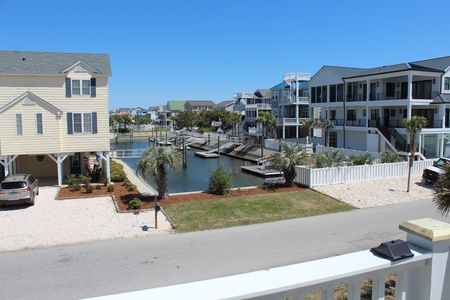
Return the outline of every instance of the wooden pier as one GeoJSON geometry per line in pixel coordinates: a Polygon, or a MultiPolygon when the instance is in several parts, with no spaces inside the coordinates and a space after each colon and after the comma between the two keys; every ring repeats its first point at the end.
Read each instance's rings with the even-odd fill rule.
{"type": "Polygon", "coordinates": [[[284,174],[283,173],[277,170],[268,168],[261,168],[261,166],[257,165],[245,165],[240,167],[242,171],[252,173],[261,177],[276,177],[281,176],[284,174]]]}

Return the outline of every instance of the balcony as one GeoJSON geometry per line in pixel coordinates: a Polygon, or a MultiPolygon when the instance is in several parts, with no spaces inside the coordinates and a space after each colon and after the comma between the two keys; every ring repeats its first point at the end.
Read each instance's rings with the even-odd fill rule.
{"type": "Polygon", "coordinates": [[[264,110],[271,110],[271,104],[267,103],[258,103],[256,104],[248,104],[244,107],[247,109],[251,109],[264,110]]]}
{"type": "Polygon", "coordinates": [[[284,125],[287,126],[297,126],[295,125],[301,126],[304,124],[304,120],[308,118],[278,118],[278,124],[282,126],[284,125]]]}
{"type": "MultiPolygon", "coordinates": [[[[400,100],[406,100],[408,96],[404,93],[400,92],[397,92],[392,94],[382,93],[370,93],[369,96],[369,101],[379,101],[400,100]]],[[[352,94],[346,96],[346,102],[368,101],[367,100],[367,95],[365,94],[352,94]]],[[[421,99],[432,100],[438,96],[440,92],[430,92],[425,94],[415,95],[417,94],[413,93],[412,98],[415,99],[421,99]]]]}
{"type": "Polygon", "coordinates": [[[301,97],[289,96],[285,96],[280,100],[279,105],[300,105],[298,104],[308,105],[309,103],[309,97],[301,97]]]}

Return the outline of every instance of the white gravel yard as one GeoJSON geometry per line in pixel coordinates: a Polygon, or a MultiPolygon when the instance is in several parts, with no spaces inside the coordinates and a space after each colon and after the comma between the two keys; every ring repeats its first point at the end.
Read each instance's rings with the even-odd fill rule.
{"type": "Polygon", "coordinates": [[[30,207],[26,206],[12,206],[0,207],[0,252],[10,251],[31,248],[38,248],[103,240],[108,240],[121,238],[140,237],[169,233],[173,232],[171,225],[162,213],[158,213],[158,229],[155,229],[154,211],[142,212],[137,216],[132,213],[117,213],[111,197],[100,197],[83,199],[55,200],[58,187],[40,187],[39,194],[36,198],[36,204],[30,207]]]}
{"type": "Polygon", "coordinates": [[[410,181],[410,191],[406,193],[407,187],[407,177],[391,178],[392,179],[368,181],[315,187],[313,189],[358,208],[365,208],[388,205],[392,204],[409,202],[428,199],[433,199],[433,186],[422,182],[420,176],[413,176],[410,181]]]}

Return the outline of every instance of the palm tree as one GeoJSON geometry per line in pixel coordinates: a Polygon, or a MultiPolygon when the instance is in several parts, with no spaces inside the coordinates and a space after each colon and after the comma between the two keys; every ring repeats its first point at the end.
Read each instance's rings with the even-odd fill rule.
{"type": "Polygon", "coordinates": [[[148,178],[150,171],[155,178],[156,183],[158,192],[158,199],[166,199],[168,196],[168,176],[166,167],[170,168],[179,169],[181,162],[181,157],[180,153],[176,148],[172,147],[150,147],[143,155],[138,164],[137,168],[136,173],[141,173],[144,178],[148,178]]]}
{"type": "Polygon", "coordinates": [[[312,127],[314,127],[317,123],[314,119],[310,118],[303,121],[303,127],[306,127],[308,131],[308,137],[307,144],[311,144],[311,139],[312,139],[311,135],[311,131],[312,127]]]}
{"type": "Polygon", "coordinates": [[[438,180],[435,185],[434,196],[433,200],[432,200],[436,207],[438,211],[440,211],[443,215],[448,216],[450,209],[450,165],[445,163],[444,168],[444,173],[439,176],[438,180]]]}
{"type": "Polygon", "coordinates": [[[328,119],[321,123],[320,122],[320,126],[325,130],[326,134],[326,147],[330,147],[330,140],[329,133],[330,129],[334,128],[335,124],[328,119]]]}
{"type": "Polygon", "coordinates": [[[291,145],[280,141],[280,145],[284,150],[280,152],[274,152],[267,157],[267,161],[270,164],[271,168],[275,168],[279,169],[283,172],[283,176],[285,180],[285,186],[289,187],[293,186],[294,181],[296,174],[295,166],[301,164],[310,162],[309,158],[300,146],[296,144],[291,145]]]}
{"type": "Polygon", "coordinates": [[[276,127],[278,124],[277,120],[273,114],[269,112],[261,112],[256,120],[257,123],[262,123],[263,127],[263,130],[262,135],[265,137],[267,137],[267,132],[269,127],[276,128],[276,127]]]}
{"type": "Polygon", "coordinates": [[[338,150],[333,150],[335,151],[326,151],[316,155],[316,157],[314,167],[317,168],[327,168],[345,166],[348,159],[347,157],[338,150]]]}
{"type": "Polygon", "coordinates": [[[387,150],[388,151],[383,152],[381,158],[381,163],[392,163],[404,161],[404,160],[399,154],[399,153],[395,151],[391,151],[387,150]]]}
{"type": "Polygon", "coordinates": [[[277,121],[273,114],[269,112],[261,112],[256,120],[256,123],[261,123],[263,127],[262,129],[261,138],[261,157],[265,156],[264,155],[264,140],[268,126],[277,126],[277,121]]]}
{"type": "Polygon", "coordinates": [[[414,158],[415,158],[415,154],[417,150],[416,141],[416,135],[421,131],[424,126],[426,126],[427,120],[425,117],[421,116],[414,116],[409,119],[405,118],[402,123],[410,137],[410,146],[409,167],[407,187],[407,192],[409,192],[410,184],[411,171],[414,158]]]}

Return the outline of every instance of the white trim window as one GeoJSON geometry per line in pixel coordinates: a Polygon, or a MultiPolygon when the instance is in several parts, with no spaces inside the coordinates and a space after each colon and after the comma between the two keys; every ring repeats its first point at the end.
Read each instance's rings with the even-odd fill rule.
{"type": "Polygon", "coordinates": [[[16,135],[23,135],[23,129],[22,118],[22,114],[17,114],[15,115],[16,127],[16,135]]]}
{"type": "Polygon", "coordinates": [[[92,122],[91,113],[73,113],[73,133],[92,133],[92,122]]]}
{"type": "Polygon", "coordinates": [[[36,116],[36,133],[39,134],[43,134],[43,120],[42,113],[37,113],[36,116]]]}
{"type": "Polygon", "coordinates": [[[72,95],[90,95],[90,80],[84,80],[76,79],[72,79],[72,95]]]}
{"type": "Polygon", "coordinates": [[[450,90],[450,77],[445,77],[444,80],[444,90],[450,90]]]}

